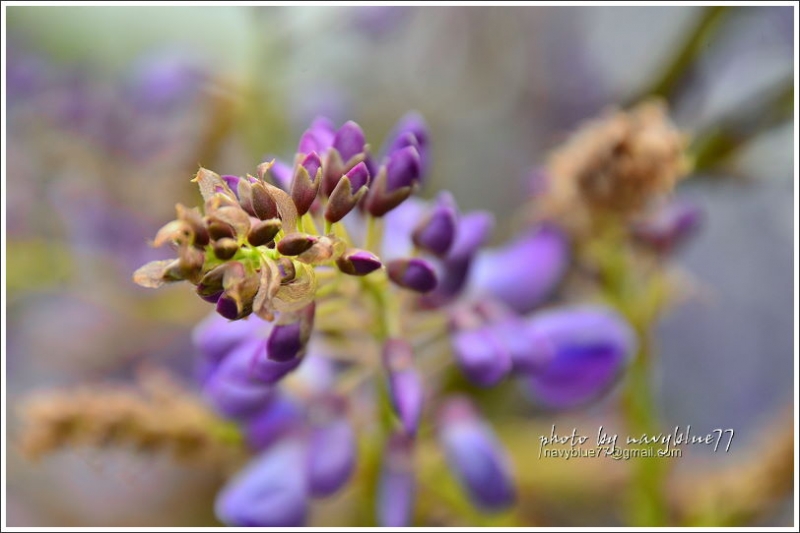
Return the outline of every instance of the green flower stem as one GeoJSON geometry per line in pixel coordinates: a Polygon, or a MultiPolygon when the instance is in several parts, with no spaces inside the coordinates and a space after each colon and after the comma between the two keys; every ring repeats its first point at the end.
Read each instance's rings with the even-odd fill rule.
{"type": "Polygon", "coordinates": [[[367,221],[365,243],[364,248],[369,251],[377,254],[378,243],[381,241],[383,229],[383,219],[371,216],[367,216],[367,221]]]}
{"type": "MultiPolygon", "coordinates": [[[[638,350],[628,372],[623,392],[621,409],[630,436],[638,437],[660,433],[658,411],[653,392],[651,378],[655,355],[653,350],[652,331],[665,301],[666,289],[661,271],[658,267],[643,269],[643,264],[637,263],[638,258],[625,241],[624,233],[612,222],[608,222],[595,240],[596,248],[589,250],[596,260],[601,273],[603,295],[630,323],[637,337],[638,350]]],[[[665,459],[656,456],[638,458],[631,461],[632,475],[627,504],[629,526],[663,526],[668,524],[668,511],[665,496],[665,482],[668,464],[665,459]]],[[[649,445],[644,447],[654,449],[657,445],[649,445]]]]}
{"type": "Polygon", "coordinates": [[[682,45],[649,87],[641,93],[630,103],[632,104],[648,96],[659,96],[665,98],[670,98],[687,72],[698,58],[707,48],[709,42],[721,27],[724,20],[730,10],[728,6],[713,6],[705,8],[692,32],[688,33],[682,45]]]}

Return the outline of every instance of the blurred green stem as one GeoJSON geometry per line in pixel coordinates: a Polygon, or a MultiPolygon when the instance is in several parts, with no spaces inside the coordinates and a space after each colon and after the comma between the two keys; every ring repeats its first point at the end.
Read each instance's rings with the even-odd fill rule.
{"type": "MultiPolygon", "coordinates": [[[[628,436],[638,438],[660,434],[659,417],[651,380],[655,356],[652,333],[664,302],[665,290],[663,279],[659,266],[651,264],[649,269],[637,262],[636,252],[626,245],[624,231],[612,221],[605,221],[596,243],[597,247],[592,250],[601,274],[604,297],[625,316],[636,334],[638,345],[637,352],[629,368],[622,397],[622,413],[627,426],[628,436]]],[[[665,480],[667,471],[664,459],[653,456],[637,458],[631,461],[632,477],[627,502],[628,523],[632,526],[663,526],[668,524],[667,503],[665,497],[665,480]]],[[[656,445],[642,445],[643,449],[654,450],[656,445]]]]}
{"type": "Polygon", "coordinates": [[[658,96],[668,99],[673,95],[685,74],[707,46],[709,41],[719,29],[723,20],[728,13],[730,7],[724,6],[711,6],[705,8],[694,29],[687,34],[683,43],[672,58],[665,66],[650,86],[629,103],[633,104],[648,96],[658,96]]]}

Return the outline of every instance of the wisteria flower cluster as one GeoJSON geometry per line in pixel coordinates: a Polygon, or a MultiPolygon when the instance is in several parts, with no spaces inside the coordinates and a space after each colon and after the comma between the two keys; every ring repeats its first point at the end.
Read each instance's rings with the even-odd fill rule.
{"type": "Polygon", "coordinates": [[[497,436],[471,397],[448,380],[453,361],[472,386],[491,387],[514,377],[532,400],[552,409],[581,406],[611,389],[630,360],[636,345],[629,325],[610,309],[598,306],[543,307],[568,271],[570,240],[557,226],[541,223],[527,229],[501,248],[487,248],[494,222],[489,212],[461,212],[453,196],[443,191],[431,202],[414,196],[424,187],[430,166],[430,135],[422,118],[413,113],[399,121],[380,152],[373,152],[359,124],[349,121],[337,128],[327,119],[318,117],[301,137],[292,165],[275,160],[258,165],[255,176],[220,175],[202,168],[195,178],[204,199],[203,210],[177,205],[177,217],[155,235],[154,246],[171,245],[177,257],[147,264],[135,273],[135,282],[151,288],[178,281],[192,282],[198,295],[216,309],[194,332],[199,351],[198,380],[206,399],[217,412],[236,423],[253,455],[252,461],[229,481],[216,500],[216,515],[226,524],[238,526],[293,526],[307,522],[311,499],[328,497],[346,486],[360,465],[363,438],[378,443],[382,451],[376,483],[375,517],[380,526],[402,526],[412,524],[418,481],[414,453],[420,439],[436,438],[452,472],[473,504],[484,511],[503,510],[515,501],[514,471],[497,436]]]}

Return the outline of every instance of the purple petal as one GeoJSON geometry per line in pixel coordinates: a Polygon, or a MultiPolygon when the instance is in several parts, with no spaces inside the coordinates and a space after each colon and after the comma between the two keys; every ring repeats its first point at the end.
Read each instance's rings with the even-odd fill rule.
{"type": "Polygon", "coordinates": [[[355,435],[350,424],[346,418],[342,417],[314,428],[311,435],[308,452],[308,484],[311,494],[316,497],[323,497],[331,495],[342,487],[349,479],[355,467],[356,449],[355,435]]]}
{"type": "Polygon", "coordinates": [[[454,354],[459,365],[467,377],[476,384],[484,387],[495,385],[510,372],[512,365],[511,354],[489,326],[460,331],[453,335],[452,340],[454,354]]]}
{"type": "Polygon", "coordinates": [[[393,153],[389,158],[387,165],[387,192],[391,192],[404,187],[409,187],[419,181],[421,170],[419,154],[416,148],[409,146],[393,153]]]}
{"type": "Polygon", "coordinates": [[[387,266],[387,271],[390,279],[399,286],[422,293],[429,292],[435,288],[437,283],[437,277],[435,272],[431,265],[425,260],[417,258],[410,259],[400,259],[390,262],[387,266]]]}
{"type": "Polygon", "coordinates": [[[581,405],[598,397],[613,386],[632,357],[636,348],[635,336],[629,325],[617,314],[607,309],[586,307],[584,308],[564,309],[535,315],[530,319],[527,328],[535,346],[539,352],[536,356],[539,362],[536,368],[526,374],[525,381],[534,397],[547,406],[555,408],[569,408],[581,405]]]}
{"type": "Polygon", "coordinates": [[[476,505],[487,510],[501,510],[513,504],[516,496],[509,462],[501,446],[490,427],[482,421],[466,398],[454,398],[447,401],[443,406],[440,413],[439,438],[449,466],[476,505]]]}
{"type": "MultiPolygon", "coordinates": [[[[279,187],[285,191],[288,191],[293,177],[293,171],[291,166],[277,159],[275,159],[273,164],[269,171],[275,182],[279,187]]],[[[272,158],[267,159],[271,160],[272,158]]]]}
{"type": "Polygon", "coordinates": [[[412,455],[413,447],[413,440],[405,434],[394,434],[389,438],[384,451],[382,466],[378,489],[377,508],[377,519],[379,527],[406,527],[410,525],[412,520],[416,486],[412,455]]]}
{"type": "Polygon", "coordinates": [[[305,447],[295,439],[288,439],[272,447],[253,460],[226,485],[218,495],[215,504],[215,515],[224,523],[231,526],[246,527],[296,527],[304,525],[306,519],[308,495],[303,463],[305,447]]]}
{"type": "Polygon", "coordinates": [[[695,234],[701,225],[703,217],[703,213],[699,206],[694,203],[684,199],[676,199],[658,209],[645,218],[634,224],[631,231],[635,239],[662,254],[671,253],[679,247],[695,234]]]}
{"type": "Polygon", "coordinates": [[[543,303],[553,292],[562,279],[567,270],[569,259],[568,243],[562,232],[551,226],[541,226],[501,248],[481,253],[476,257],[472,270],[470,282],[471,288],[480,293],[488,293],[498,298],[519,313],[527,313],[543,303]]]}
{"type": "Polygon", "coordinates": [[[302,161],[301,166],[305,168],[313,182],[319,169],[321,168],[322,164],[319,155],[313,151],[308,153],[302,161]]]}
{"type": "Polygon", "coordinates": [[[352,121],[347,121],[336,133],[333,140],[333,146],[339,153],[343,162],[346,162],[356,155],[362,153],[365,143],[365,136],[360,126],[356,123],[352,121]]]}
{"type": "Polygon", "coordinates": [[[277,390],[265,408],[248,418],[243,428],[244,436],[249,448],[254,451],[262,451],[293,429],[298,427],[304,420],[304,411],[299,403],[277,390]]]}
{"type": "Polygon", "coordinates": [[[388,138],[388,144],[383,153],[388,156],[397,151],[409,146],[415,147],[419,151],[421,179],[427,174],[429,167],[429,131],[427,125],[421,115],[415,112],[411,112],[400,119],[391,133],[388,138]]]}
{"type": "MultiPolygon", "coordinates": [[[[221,360],[234,348],[240,343],[250,338],[257,338],[261,330],[266,331],[269,327],[267,323],[255,316],[251,316],[246,319],[234,321],[230,321],[213,312],[194,328],[192,335],[193,344],[200,350],[202,363],[209,363],[208,370],[215,369],[221,360]]],[[[206,380],[207,376],[201,377],[201,382],[206,380]]]]}
{"type": "Polygon", "coordinates": [[[448,252],[454,241],[457,229],[457,217],[454,198],[448,193],[442,193],[436,205],[415,229],[413,233],[413,241],[416,246],[439,256],[443,256],[448,252]]]}
{"type": "Polygon", "coordinates": [[[218,369],[207,380],[203,388],[204,395],[215,409],[224,416],[240,419],[246,417],[263,408],[267,405],[273,392],[273,388],[251,372],[252,361],[255,355],[264,351],[265,340],[256,338],[247,340],[237,345],[219,365],[218,369]]]}
{"type": "Polygon", "coordinates": [[[355,166],[345,174],[351,182],[351,188],[354,193],[358,191],[362,187],[368,185],[370,178],[370,173],[365,163],[361,162],[355,166]]]}
{"type": "Polygon", "coordinates": [[[302,325],[300,321],[288,324],[274,326],[267,340],[267,356],[270,360],[278,362],[286,362],[297,358],[301,353],[305,345],[302,338],[302,325]]]}

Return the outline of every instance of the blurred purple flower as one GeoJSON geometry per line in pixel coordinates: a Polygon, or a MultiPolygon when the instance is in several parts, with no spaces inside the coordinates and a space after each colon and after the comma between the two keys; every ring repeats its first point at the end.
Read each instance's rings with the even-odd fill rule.
{"type": "Polygon", "coordinates": [[[465,397],[451,397],[440,408],[438,434],[449,466],[474,503],[485,510],[492,511],[501,510],[513,504],[516,497],[511,466],[501,446],[490,427],[481,419],[471,402],[465,397]]]}
{"type": "Polygon", "coordinates": [[[228,482],[217,497],[215,507],[216,516],[227,525],[241,527],[295,527],[304,525],[306,519],[308,491],[304,466],[305,445],[296,438],[286,438],[263,452],[228,482]]]}

